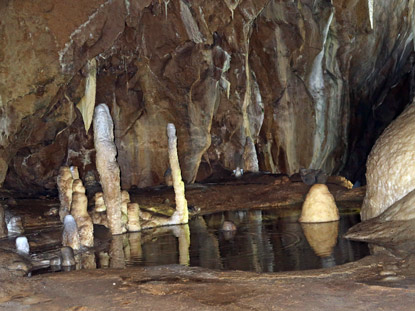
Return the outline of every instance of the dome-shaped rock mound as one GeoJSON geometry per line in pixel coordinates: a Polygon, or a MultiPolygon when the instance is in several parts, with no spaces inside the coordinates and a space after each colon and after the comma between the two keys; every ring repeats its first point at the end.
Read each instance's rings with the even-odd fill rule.
{"type": "Polygon", "coordinates": [[[327,186],[323,184],[314,184],[310,189],[303,204],[301,216],[299,220],[300,222],[309,223],[327,222],[339,220],[339,214],[334,198],[330,192],[327,186]]]}

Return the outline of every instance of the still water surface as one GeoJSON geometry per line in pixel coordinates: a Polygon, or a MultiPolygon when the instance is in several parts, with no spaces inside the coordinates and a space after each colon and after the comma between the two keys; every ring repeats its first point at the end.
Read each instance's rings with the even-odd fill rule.
{"type": "Polygon", "coordinates": [[[297,222],[300,210],[262,210],[222,212],[195,218],[186,226],[175,226],[139,233],[131,233],[118,238],[124,240],[118,244],[123,246],[123,251],[118,253],[122,258],[118,258],[118,262],[124,261],[126,266],[133,266],[175,264],[181,263],[213,269],[228,270],[240,270],[262,272],[272,272],[314,269],[339,265],[360,259],[369,254],[368,244],[349,241],[342,238],[343,234],[353,225],[360,221],[360,217],[357,211],[343,210],[340,221],[320,224],[301,224],[297,222]],[[226,231],[220,230],[224,221],[232,221],[236,226],[236,231],[226,231]]]}

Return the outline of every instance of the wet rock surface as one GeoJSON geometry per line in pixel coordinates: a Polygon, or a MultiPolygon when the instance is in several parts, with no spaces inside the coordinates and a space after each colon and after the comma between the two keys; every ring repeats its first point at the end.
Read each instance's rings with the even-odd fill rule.
{"type": "Polygon", "coordinates": [[[123,188],[149,186],[163,183],[168,163],[165,127],[168,122],[176,123],[179,155],[185,182],[200,180],[225,169],[266,170],[273,173],[293,174],[301,168],[321,169],[329,175],[342,170],[353,181],[363,179],[363,163],[375,139],[383,129],[409,103],[411,63],[408,58],[413,46],[410,35],[414,16],[412,1],[376,1],[372,12],[367,1],[314,1],[304,0],[292,2],[270,1],[138,1],[80,1],[72,5],[55,0],[36,2],[12,0],[2,2],[0,9],[0,36],[5,44],[0,47],[0,180],[9,188],[37,192],[54,189],[59,168],[63,164],[78,166],[84,183],[88,178],[92,187],[98,179],[91,129],[86,133],[82,119],[86,119],[75,106],[86,94],[86,81],[89,77],[88,60],[96,59],[96,102],[109,104],[115,127],[115,134],[123,188]]]}

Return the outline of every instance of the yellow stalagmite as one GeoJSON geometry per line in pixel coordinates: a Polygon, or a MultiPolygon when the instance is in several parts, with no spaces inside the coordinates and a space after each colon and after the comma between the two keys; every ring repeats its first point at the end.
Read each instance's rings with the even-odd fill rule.
{"type": "Polygon", "coordinates": [[[301,222],[309,223],[326,222],[335,221],[339,220],[339,214],[334,198],[325,184],[314,184],[310,189],[303,204],[301,216],[299,220],[301,222]]]}

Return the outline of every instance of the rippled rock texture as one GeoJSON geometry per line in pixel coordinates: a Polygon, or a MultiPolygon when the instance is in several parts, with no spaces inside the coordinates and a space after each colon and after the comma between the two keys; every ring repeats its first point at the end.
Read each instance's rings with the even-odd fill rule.
{"type": "Polygon", "coordinates": [[[410,99],[411,64],[409,55],[414,48],[414,0],[363,1],[359,0],[298,0],[294,1],[260,0],[187,1],[183,0],[144,1],[114,0],[83,0],[72,3],[55,0],[39,1],[7,0],[0,3],[0,130],[0,181],[7,187],[37,191],[54,188],[59,167],[64,164],[78,166],[87,187],[97,180],[92,127],[86,132],[83,120],[91,119],[86,106],[83,117],[75,105],[90,102],[91,96],[96,96],[96,103],[107,103],[115,124],[115,134],[123,188],[148,186],[163,183],[163,175],[168,166],[166,123],[174,123],[177,129],[179,154],[184,180],[188,182],[203,179],[222,169],[266,170],[271,172],[293,174],[301,168],[323,169],[328,174],[342,172],[356,180],[374,140],[410,99]],[[95,57],[96,77],[88,66],[95,57]],[[91,81],[96,82],[96,94],[91,93],[91,81]]]}

